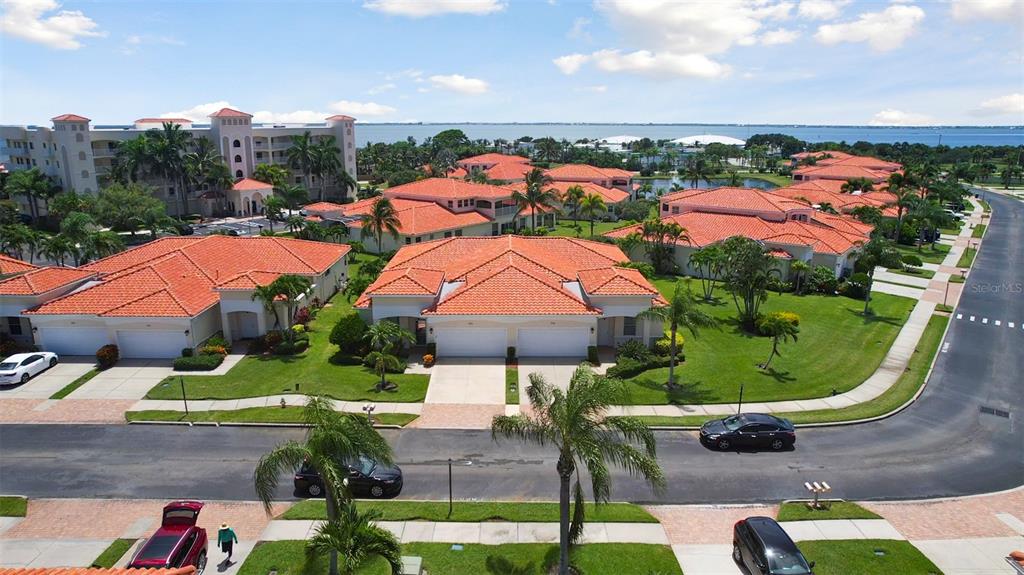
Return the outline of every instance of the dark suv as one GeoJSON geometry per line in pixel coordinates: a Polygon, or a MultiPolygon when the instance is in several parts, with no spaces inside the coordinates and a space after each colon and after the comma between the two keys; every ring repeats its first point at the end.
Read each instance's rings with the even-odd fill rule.
{"type": "Polygon", "coordinates": [[[758,516],[741,520],[735,524],[733,540],[733,560],[752,575],[813,575],[814,562],[808,563],[790,537],[774,519],[758,516]]]}
{"type": "MultiPolygon", "coordinates": [[[[342,463],[342,469],[348,472],[349,490],[356,496],[370,496],[375,498],[399,496],[403,486],[403,478],[401,469],[397,466],[390,466],[384,465],[365,457],[342,463]]],[[[318,472],[309,463],[304,463],[294,476],[294,488],[297,496],[320,497],[324,495],[323,484],[318,472]]]]}

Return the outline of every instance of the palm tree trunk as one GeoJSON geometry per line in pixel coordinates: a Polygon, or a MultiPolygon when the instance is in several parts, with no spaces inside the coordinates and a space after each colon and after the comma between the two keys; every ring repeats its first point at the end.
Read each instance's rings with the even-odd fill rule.
{"type": "MultiPolygon", "coordinates": [[[[325,498],[326,500],[326,510],[328,521],[337,521],[338,517],[337,502],[334,501],[334,496],[328,491],[325,498]]],[[[338,550],[332,549],[329,554],[329,575],[338,575],[338,550]]]]}
{"type": "Polygon", "coordinates": [[[560,457],[557,467],[559,473],[560,479],[559,508],[560,512],[560,533],[559,542],[560,546],[559,563],[559,567],[558,571],[559,575],[568,575],[569,571],[569,548],[570,526],[570,491],[571,469],[567,469],[568,465],[563,462],[564,455],[560,457]]]}
{"type": "Polygon", "coordinates": [[[869,305],[873,280],[874,267],[872,267],[868,274],[869,279],[866,287],[865,302],[864,308],[863,315],[868,315],[869,311],[869,305]]]}
{"type": "Polygon", "coordinates": [[[676,336],[678,325],[673,322],[670,328],[670,335],[671,339],[670,344],[670,357],[668,387],[670,390],[676,386],[674,373],[675,367],[677,349],[676,348],[676,336]]]}
{"type": "Polygon", "coordinates": [[[594,235],[594,228],[595,220],[593,215],[591,215],[590,222],[590,233],[591,239],[594,235]]]}
{"type": "Polygon", "coordinates": [[[768,359],[764,364],[763,369],[767,370],[772,360],[777,353],[777,348],[778,338],[773,336],[773,343],[770,355],[768,359]]]}

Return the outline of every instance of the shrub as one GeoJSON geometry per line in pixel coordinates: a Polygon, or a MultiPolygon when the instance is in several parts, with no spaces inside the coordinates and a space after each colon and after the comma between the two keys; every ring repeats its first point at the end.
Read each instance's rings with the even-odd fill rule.
{"type": "Polygon", "coordinates": [[[655,275],[655,270],[652,264],[644,262],[634,262],[630,261],[617,264],[618,267],[629,268],[638,270],[646,279],[653,279],[655,275]]]}
{"type": "Polygon", "coordinates": [[[600,365],[600,361],[599,354],[597,346],[588,346],[587,351],[587,360],[591,365],[596,366],[600,365]]]}
{"type": "Polygon", "coordinates": [[[227,349],[221,346],[206,345],[199,349],[199,355],[227,355],[227,349]]]}
{"type": "Polygon", "coordinates": [[[652,354],[651,350],[646,347],[643,343],[638,340],[628,340],[617,346],[617,357],[640,361],[646,361],[652,354]]]}
{"type": "Polygon", "coordinates": [[[272,349],[284,340],[283,335],[278,331],[269,331],[262,337],[263,345],[263,349],[272,349]]]}
{"type": "Polygon", "coordinates": [[[302,307],[297,310],[295,314],[294,319],[297,325],[305,326],[311,319],[311,313],[310,308],[306,307],[302,307]]]}
{"type": "Polygon", "coordinates": [[[516,349],[514,346],[510,346],[507,348],[506,359],[509,361],[515,360],[516,356],[516,349]]]}
{"type": "Polygon", "coordinates": [[[206,340],[205,345],[210,346],[216,346],[223,347],[227,349],[230,348],[229,344],[226,339],[219,334],[215,334],[217,335],[212,336],[206,340]]]}
{"type": "Polygon", "coordinates": [[[103,346],[96,351],[96,358],[100,369],[106,369],[116,364],[119,359],[119,351],[118,346],[111,344],[103,346]]]}
{"type": "Polygon", "coordinates": [[[422,361],[423,364],[428,366],[433,364],[435,359],[433,355],[428,353],[429,354],[424,354],[422,361]]]}
{"type": "Polygon", "coordinates": [[[188,347],[181,349],[181,357],[191,357],[195,354],[193,348],[188,347]]]}
{"type": "Polygon", "coordinates": [[[793,312],[781,311],[771,312],[765,314],[761,314],[755,322],[755,326],[759,335],[766,336],[773,335],[762,328],[764,322],[769,318],[779,318],[789,322],[790,323],[795,326],[799,326],[800,322],[800,318],[799,315],[793,312]]]}
{"type": "Polygon", "coordinates": [[[915,267],[919,267],[923,266],[923,262],[919,256],[912,254],[907,254],[902,257],[903,262],[906,266],[915,267]]]}
{"type": "Polygon", "coordinates": [[[304,352],[309,347],[309,343],[308,339],[297,339],[292,342],[283,341],[274,346],[272,349],[273,354],[278,355],[293,355],[304,352]]]}
{"type": "MultiPolygon", "coordinates": [[[[652,356],[644,361],[640,361],[629,359],[618,360],[617,364],[607,369],[606,374],[608,377],[621,378],[627,378],[632,377],[651,369],[666,367],[670,364],[670,358],[665,356],[652,356]]],[[[682,356],[678,356],[677,360],[682,361],[682,356]]]]}
{"type": "Polygon", "coordinates": [[[868,274],[862,272],[858,272],[853,274],[843,286],[843,295],[855,299],[862,299],[866,296],[868,284],[870,280],[868,274]]]}
{"type": "MultiPolygon", "coordinates": [[[[671,344],[670,334],[665,334],[665,336],[657,340],[654,345],[654,350],[657,355],[667,356],[670,352],[671,344]]],[[[677,354],[681,353],[685,340],[684,336],[678,332],[676,334],[676,346],[677,354]]]]}
{"type": "MultiPolygon", "coordinates": [[[[396,368],[387,368],[385,373],[398,374],[404,373],[408,366],[405,361],[399,360],[398,364],[396,368]]],[[[364,366],[372,369],[374,368],[373,364],[369,360],[364,357],[361,361],[364,366]]]]}
{"type": "Polygon", "coordinates": [[[816,266],[807,277],[802,287],[808,293],[817,293],[830,295],[834,295],[838,286],[838,282],[833,271],[829,268],[824,266],[816,266]]]}
{"type": "Polygon", "coordinates": [[[173,363],[174,370],[179,371],[208,371],[216,368],[224,361],[224,356],[219,354],[213,354],[209,355],[204,355],[181,357],[175,359],[173,363]]]}
{"type": "Polygon", "coordinates": [[[291,327],[294,334],[302,334],[306,332],[306,326],[302,324],[296,324],[291,327]]]}
{"type": "Polygon", "coordinates": [[[793,285],[791,282],[785,281],[780,278],[773,276],[768,278],[767,287],[768,291],[783,293],[781,292],[789,292],[793,290],[793,285]]]}
{"type": "Polygon", "coordinates": [[[357,353],[360,347],[365,333],[367,329],[367,325],[357,313],[353,312],[340,318],[332,329],[328,340],[333,344],[338,345],[342,352],[347,353],[357,353]]]}

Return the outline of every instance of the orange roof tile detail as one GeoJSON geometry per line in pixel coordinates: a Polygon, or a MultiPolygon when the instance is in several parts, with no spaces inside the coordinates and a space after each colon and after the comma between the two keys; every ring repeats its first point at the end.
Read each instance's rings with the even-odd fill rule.
{"type": "Polygon", "coordinates": [[[252,117],[252,115],[241,111],[225,107],[209,115],[208,117],[252,117]]]}
{"type": "Polygon", "coordinates": [[[873,170],[854,165],[834,164],[828,164],[824,165],[816,165],[803,167],[793,171],[793,174],[805,177],[848,180],[850,179],[863,178],[875,181],[880,181],[884,180],[888,177],[889,173],[881,170],[873,170]]]}
{"type": "Polygon", "coordinates": [[[496,153],[486,153],[462,159],[455,162],[459,165],[489,165],[507,163],[529,163],[531,159],[521,156],[496,153]]]}
{"type": "Polygon", "coordinates": [[[331,121],[355,121],[355,118],[351,117],[352,116],[337,114],[339,115],[333,115],[325,119],[331,121]]]}
{"type": "Polygon", "coordinates": [[[195,566],[188,566],[177,568],[107,568],[85,567],[62,567],[28,568],[21,567],[13,568],[0,568],[0,575],[190,575],[196,571],[195,566]]]}
{"type": "Polygon", "coordinates": [[[250,178],[242,178],[233,184],[232,189],[237,191],[262,190],[269,190],[273,188],[272,185],[261,181],[250,178]]]}
{"type": "Polygon", "coordinates": [[[508,162],[496,164],[485,171],[489,179],[506,181],[523,180],[528,173],[534,169],[532,166],[523,163],[508,162]]]}
{"type": "Polygon", "coordinates": [[[573,179],[584,179],[589,180],[615,178],[632,178],[634,174],[626,170],[615,168],[601,168],[585,164],[567,164],[554,168],[550,169],[545,172],[552,180],[573,179]]]}
{"type": "Polygon", "coordinates": [[[662,204],[685,204],[688,208],[700,211],[715,211],[715,209],[741,210],[784,213],[791,210],[809,208],[807,204],[787,197],[775,195],[768,191],[752,188],[730,187],[721,187],[710,189],[688,189],[664,195],[660,200],[662,204]]]}
{"type": "Polygon", "coordinates": [[[614,267],[580,271],[578,277],[581,285],[587,294],[598,295],[655,295],[659,293],[644,277],[637,269],[614,267]]]}
{"type": "Polygon", "coordinates": [[[17,276],[0,281],[0,295],[40,295],[70,284],[82,281],[97,274],[93,272],[74,268],[52,267],[45,267],[32,270],[17,276]]]}
{"type": "Polygon", "coordinates": [[[90,122],[90,119],[79,115],[73,114],[65,114],[54,117],[50,121],[56,122],[60,121],[85,122],[90,122]]]}
{"type": "Polygon", "coordinates": [[[37,269],[37,266],[21,260],[1,254],[0,255],[0,275],[6,275],[25,272],[37,269]]]}
{"type": "Polygon", "coordinates": [[[302,206],[302,209],[306,211],[318,214],[333,213],[341,213],[354,204],[339,204],[325,201],[323,202],[316,202],[302,206]]]}
{"type": "Polygon", "coordinates": [[[229,279],[216,284],[216,289],[223,290],[249,290],[259,286],[265,286],[270,284],[283,274],[264,271],[250,271],[244,272],[229,279]]]}
{"type": "Polygon", "coordinates": [[[271,274],[319,275],[323,273],[352,249],[346,245],[271,237],[254,237],[246,238],[222,236],[163,238],[83,266],[82,270],[99,274],[99,282],[87,288],[52,300],[25,313],[30,314],[80,314],[106,316],[131,316],[154,317],[158,316],[191,317],[217,303],[219,299],[216,289],[230,283],[229,289],[243,289],[246,280],[261,286],[271,274]]]}
{"type": "MultiPolygon", "coordinates": [[[[629,199],[631,195],[627,192],[616,188],[607,188],[591,182],[581,182],[553,181],[548,187],[557,191],[560,198],[563,198],[569,188],[576,186],[580,186],[584,191],[586,195],[592,194],[596,194],[602,197],[606,204],[615,204],[629,199]]],[[[521,183],[509,185],[514,189],[525,190],[525,185],[521,183]]]]}
{"type": "MultiPolygon", "coordinates": [[[[476,211],[456,212],[451,211],[431,201],[410,200],[402,198],[395,198],[391,200],[400,223],[399,232],[405,235],[419,235],[458,229],[490,222],[489,218],[476,211]]],[[[358,216],[369,212],[377,198],[370,198],[345,206],[344,215],[351,216],[358,216]]],[[[361,222],[357,221],[348,225],[355,228],[361,228],[361,222]]]]}
{"type": "Polygon", "coordinates": [[[384,196],[418,199],[428,199],[439,198],[456,200],[457,199],[484,198],[506,198],[512,196],[512,189],[488,184],[480,184],[469,182],[454,178],[426,178],[417,181],[390,188],[384,191],[384,196]]]}
{"type": "Polygon", "coordinates": [[[512,265],[474,283],[468,282],[436,305],[423,311],[425,315],[598,315],[601,311],[589,305],[560,286],[512,265]]]}
{"type": "Polygon", "coordinates": [[[430,295],[437,294],[440,289],[445,272],[437,270],[432,270],[417,268],[404,268],[384,271],[364,292],[373,295],[430,295]]]}

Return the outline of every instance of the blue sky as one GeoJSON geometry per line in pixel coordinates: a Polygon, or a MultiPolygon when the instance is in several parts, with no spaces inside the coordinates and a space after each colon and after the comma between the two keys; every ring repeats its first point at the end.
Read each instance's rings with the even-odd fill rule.
{"type": "Polygon", "coordinates": [[[268,121],[317,121],[332,113],[348,113],[363,121],[808,123],[813,124],[1024,124],[1024,0],[956,0],[925,2],[867,2],[844,0],[595,0],[359,0],[328,2],[179,2],[0,0],[0,123],[45,123],[57,113],[81,113],[97,123],[127,123],[137,118],[174,114],[200,117],[225,103],[268,121]]]}

